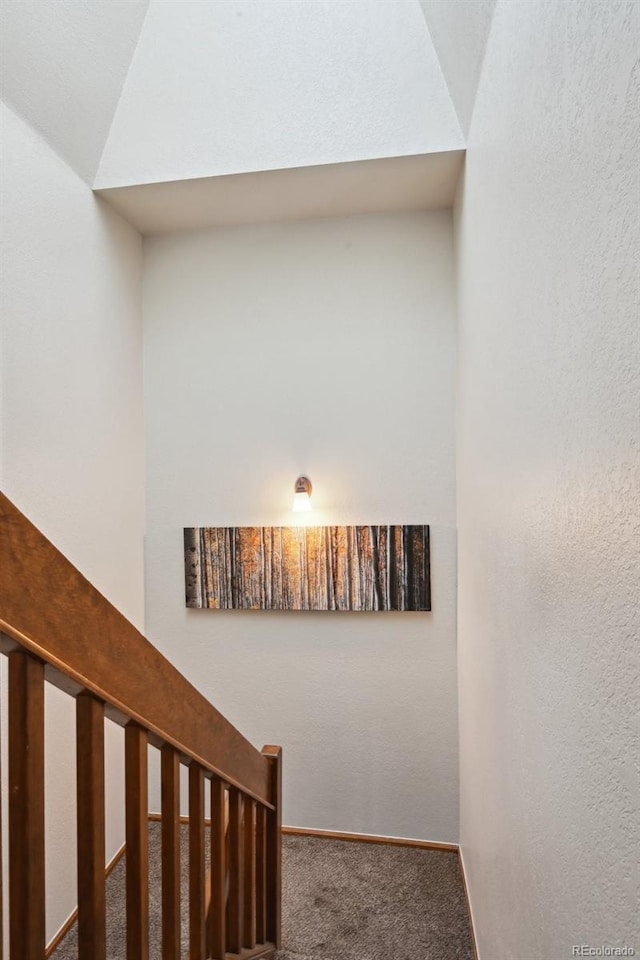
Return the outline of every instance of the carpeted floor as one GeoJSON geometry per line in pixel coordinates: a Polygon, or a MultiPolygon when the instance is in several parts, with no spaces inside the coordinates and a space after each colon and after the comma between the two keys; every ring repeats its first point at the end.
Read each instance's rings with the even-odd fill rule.
{"type": "MultiPolygon", "coordinates": [[[[287,836],[283,837],[283,948],[277,960],[473,960],[473,950],[457,855],[450,852],[303,837],[287,836]]],[[[108,907],[107,960],[125,960],[125,864],[123,858],[110,875],[107,886],[108,907]]],[[[150,823],[150,960],[160,960],[160,857],[159,824],[150,823]]],[[[53,955],[54,960],[77,960],[76,928],[72,929],[53,955]]],[[[182,848],[183,897],[186,904],[188,852],[187,829],[183,827],[182,848]]],[[[186,905],[182,917],[184,958],[188,956],[188,921],[186,905]]]]}
{"type": "Polygon", "coordinates": [[[315,960],[443,960],[472,960],[473,955],[465,900],[457,854],[442,851],[305,837],[286,836],[284,850],[283,889],[283,942],[292,960],[298,960],[297,955],[315,960]]]}

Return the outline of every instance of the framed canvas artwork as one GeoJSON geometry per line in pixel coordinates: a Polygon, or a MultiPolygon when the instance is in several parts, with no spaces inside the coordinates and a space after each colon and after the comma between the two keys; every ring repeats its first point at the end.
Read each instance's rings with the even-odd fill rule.
{"type": "Polygon", "coordinates": [[[431,606],[429,540],[429,525],[392,526],[261,527],[197,527],[184,529],[184,552],[187,607],[217,609],[359,611],[429,611],[431,606]]]}

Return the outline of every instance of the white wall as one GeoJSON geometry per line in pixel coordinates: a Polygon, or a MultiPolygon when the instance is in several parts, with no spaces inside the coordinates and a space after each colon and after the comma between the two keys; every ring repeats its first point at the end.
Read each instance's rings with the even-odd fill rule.
{"type": "Polygon", "coordinates": [[[266,169],[284,168],[462,148],[462,134],[417,0],[357,0],[226,0],[222,3],[193,0],[152,0],[106,145],[96,181],[98,187],[183,179],[266,169]]]}
{"type": "MultiPolygon", "coordinates": [[[[87,186],[20,118],[2,106],[4,158],[2,184],[2,325],[1,488],[16,504],[125,615],[141,628],[143,624],[143,557],[144,501],[142,395],[142,335],[140,319],[141,243],[139,235],[91,193],[87,186]]],[[[75,872],[74,702],[48,687],[46,703],[47,763],[47,931],[50,938],[76,905],[75,872]]],[[[107,856],[113,855],[123,841],[121,731],[108,724],[107,856]]]]}
{"type": "Polygon", "coordinates": [[[631,765],[637,750],[638,659],[638,495],[639,357],[637,56],[640,22],[638,3],[498,1],[469,137],[465,184],[458,212],[459,290],[458,449],[460,746],[461,754],[461,838],[482,960],[561,960],[572,956],[572,944],[640,946],[637,922],[637,814],[640,790],[631,765]]]}
{"type": "Polygon", "coordinates": [[[451,215],[440,212],[233,228],[145,240],[144,300],[147,463],[146,611],[148,636],[259,748],[265,741],[283,744],[285,760],[285,823],[450,841],[458,838],[455,608],[454,325],[451,215]],[[304,470],[314,482],[315,523],[431,522],[432,526],[433,614],[263,613],[185,610],[182,527],[192,525],[290,524],[293,480],[304,470]]]}
{"type": "Polygon", "coordinates": [[[94,179],[122,88],[144,19],[149,0],[46,0],[8,0],[0,5],[0,83],[3,99],[45,137],[48,143],[90,184],[94,179]]]}

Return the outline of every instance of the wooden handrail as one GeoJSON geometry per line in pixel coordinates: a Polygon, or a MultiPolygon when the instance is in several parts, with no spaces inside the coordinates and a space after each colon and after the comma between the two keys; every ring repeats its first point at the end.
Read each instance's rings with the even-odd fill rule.
{"type": "Polygon", "coordinates": [[[149,732],[151,742],[158,746],[170,743],[187,762],[194,760],[205,769],[273,810],[270,762],[244,738],[114,606],[107,601],[42,533],[0,492],[0,651],[8,653],[20,647],[46,664],[45,679],[75,697],[86,690],[105,703],[105,715],[124,726],[132,720],[149,732]]]}
{"type": "Polygon", "coordinates": [[[161,748],[162,844],[162,960],[179,960],[181,949],[180,844],[180,764],[189,766],[189,939],[191,960],[258,960],[270,960],[280,945],[281,863],[281,748],[266,746],[260,754],[80,573],[4,495],[0,494],[0,651],[9,659],[9,882],[11,955],[26,960],[41,960],[45,954],[45,812],[44,701],[45,680],[76,697],[76,757],[78,872],[78,960],[105,960],[106,944],[104,717],[108,717],[125,726],[126,934],[128,960],[149,960],[148,797],[148,744],[161,748]],[[204,793],[207,780],[211,789],[210,872],[205,871],[204,793]],[[229,832],[225,833],[225,808],[229,809],[229,832]]]}

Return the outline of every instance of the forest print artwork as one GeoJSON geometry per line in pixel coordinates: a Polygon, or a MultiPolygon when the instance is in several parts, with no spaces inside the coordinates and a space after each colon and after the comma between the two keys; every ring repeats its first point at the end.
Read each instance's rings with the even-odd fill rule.
{"type": "Polygon", "coordinates": [[[393,526],[270,527],[201,527],[184,529],[186,607],[218,609],[384,611],[427,611],[431,609],[429,551],[429,527],[425,525],[393,526]]]}

